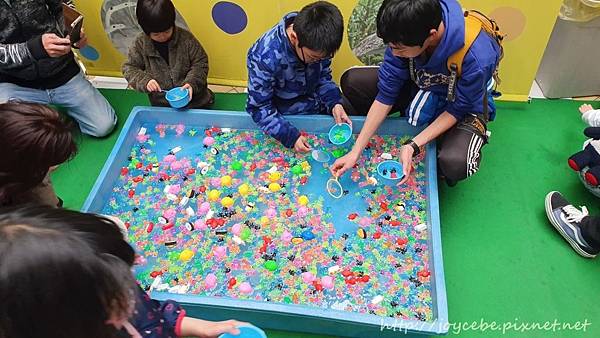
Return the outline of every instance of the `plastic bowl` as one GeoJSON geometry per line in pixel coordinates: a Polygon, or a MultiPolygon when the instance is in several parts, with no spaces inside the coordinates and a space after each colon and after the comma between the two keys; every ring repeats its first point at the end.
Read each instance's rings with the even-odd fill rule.
{"type": "Polygon", "coordinates": [[[403,178],[403,171],[402,164],[397,161],[393,160],[388,160],[380,163],[377,167],[377,173],[379,177],[381,182],[390,185],[394,185],[398,182],[403,178]]]}
{"type": "Polygon", "coordinates": [[[220,335],[219,338],[267,338],[267,337],[263,330],[254,326],[250,325],[245,325],[243,326],[239,326],[240,334],[238,335],[234,335],[227,333],[220,335]]]}
{"type": "Polygon", "coordinates": [[[351,139],[352,135],[352,128],[349,124],[341,123],[342,124],[337,124],[331,127],[328,134],[330,142],[336,145],[343,145],[351,139]]]}
{"type": "Polygon", "coordinates": [[[190,96],[188,90],[181,87],[176,87],[166,92],[165,97],[166,99],[173,108],[182,108],[186,106],[190,101],[190,96]]]}

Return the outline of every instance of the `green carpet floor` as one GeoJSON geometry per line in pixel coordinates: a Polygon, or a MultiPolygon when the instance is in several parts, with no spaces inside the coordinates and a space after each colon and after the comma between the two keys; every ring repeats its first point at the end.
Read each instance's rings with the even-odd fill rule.
{"type": "MultiPolygon", "coordinates": [[[[450,331],[458,330],[458,323],[480,322],[513,323],[533,322],[543,326],[545,322],[573,323],[587,320],[590,325],[584,330],[562,330],[507,331],[504,337],[600,337],[600,307],[593,304],[600,298],[600,267],[599,262],[578,257],[549,224],[544,213],[544,197],[550,190],[560,190],[574,205],[587,205],[591,213],[600,215],[598,200],[586,191],[566,163],[568,156],[580,149],[585,137],[581,132],[585,127],[576,108],[581,102],[567,101],[535,100],[531,103],[499,103],[498,120],[489,126],[493,134],[489,145],[484,148],[482,168],[477,175],[453,188],[441,185],[440,196],[443,253],[450,322],[457,326],[451,326],[450,331]]],[[[118,132],[105,139],[81,138],[79,153],[75,159],[62,166],[53,176],[57,192],[64,199],[66,207],[76,209],[81,207],[118,136],[118,132]]],[[[116,90],[103,90],[105,95],[118,112],[121,126],[134,105],[148,105],[147,97],[130,91],[116,90]]],[[[215,109],[232,110],[244,110],[245,94],[217,94],[215,109]]],[[[488,330],[462,331],[458,337],[500,337],[502,332],[488,330]]],[[[307,334],[269,331],[269,338],[321,337],[307,334]]]]}

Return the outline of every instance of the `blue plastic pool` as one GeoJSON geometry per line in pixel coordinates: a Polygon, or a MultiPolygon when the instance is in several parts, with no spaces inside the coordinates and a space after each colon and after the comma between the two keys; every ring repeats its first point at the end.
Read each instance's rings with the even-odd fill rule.
{"type": "MultiPolygon", "coordinates": [[[[189,314],[212,320],[234,318],[251,322],[259,327],[354,337],[396,337],[403,328],[414,334],[443,334],[447,332],[447,310],[440,237],[434,143],[430,144],[416,166],[416,174],[403,186],[375,183],[377,165],[391,156],[395,159],[402,139],[420,131],[408,125],[404,119],[390,119],[383,124],[356,168],[339,179],[345,194],[338,200],[328,195],[324,187],[330,176],[327,166],[350,149],[353,141],[338,147],[328,142],[328,132],[333,123],[332,117],[323,116],[285,117],[305,133],[314,148],[331,154],[329,161],[322,163],[313,159],[310,152],[301,156],[286,149],[257,130],[247,113],[193,110],[183,112],[172,109],[136,107],[131,114],[82,210],[118,215],[129,227],[130,241],[141,257],[135,270],[138,281],[158,299],[174,299],[184,304],[189,314]]],[[[360,130],[365,118],[353,118],[354,129],[360,130]]]]}

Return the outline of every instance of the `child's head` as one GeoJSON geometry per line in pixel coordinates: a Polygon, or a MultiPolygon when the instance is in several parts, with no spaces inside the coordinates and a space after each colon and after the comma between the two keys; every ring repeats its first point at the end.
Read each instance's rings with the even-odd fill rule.
{"type": "Polygon", "coordinates": [[[169,41],[172,36],[176,17],[175,8],[171,0],[138,0],[137,4],[136,13],[138,22],[145,34],[149,36],[153,40],[162,43],[169,41]]]}
{"type": "Polygon", "coordinates": [[[340,47],[342,42],[344,25],[342,14],[336,6],[326,1],[318,1],[304,7],[295,18],[293,25],[292,42],[294,42],[298,55],[303,58],[303,62],[308,63],[318,62],[323,59],[331,58],[340,47]]]}
{"type": "Polygon", "coordinates": [[[41,183],[51,167],[64,163],[76,153],[77,149],[73,134],[73,124],[65,121],[58,112],[44,105],[25,103],[12,102],[0,104],[0,152],[1,156],[0,165],[0,206],[9,203],[10,199],[33,188],[41,183]]]}
{"type": "Polygon", "coordinates": [[[106,321],[113,323],[128,319],[133,308],[134,293],[137,287],[130,270],[134,257],[134,251],[124,240],[118,227],[109,220],[99,216],[60,209],[37,206],[30,206],[17,209],[13,208],[0,210],[0,301],[0,337],[7,338],[67,337],[72,338],[111,338],[117,336],[117,329],[106,321]]]}
{"type": "Polygon", "coordinates": [[[442,21],[442,10],[439,0],[384,0],[378,12],[377,19],[377,35],[387,44],[389,44],[394,55],[402,57],[415,57],[421,54],[430,46],[432,41],[438,34],[438,30],[442,21]]]}

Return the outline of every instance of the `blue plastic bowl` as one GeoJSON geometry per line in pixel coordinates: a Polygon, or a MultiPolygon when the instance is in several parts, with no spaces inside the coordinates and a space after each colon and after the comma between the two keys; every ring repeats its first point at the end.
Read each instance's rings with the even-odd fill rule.
{"type": "Polygon", "coordinates": [[[352,128],[349,124],[343,123],[341,124],[337,124],[331,127],[328,134],[330,142],[336,145],[343,145],[351,139],[352,135],[352,128]]]}
{"type": "Polygon", "coordinates": [[[219,338],[267,338],[266,334],[261,329],[251,325],[246,325],[242,326],[239,326],[240,334],[238,335],[234,335],[227,333],[220,335],[219,338]]]}
{"type": "Polygon", "coordinates": [[[166,99],[173,108],[182,108],[186,106],[190,101],[190,96],[188,90],[181,87],[176,87],[166,92],[165,97],[166,99]]]}
{"type": "Polygon", "coordinates": [[[398,183],[403,177],[403,169],[402,164],[397,161],[393,160],[388,160],[380,163],[377,167],[377,171],[380,181],[385,184],[390,185],[394,185],[398,183]]]}

